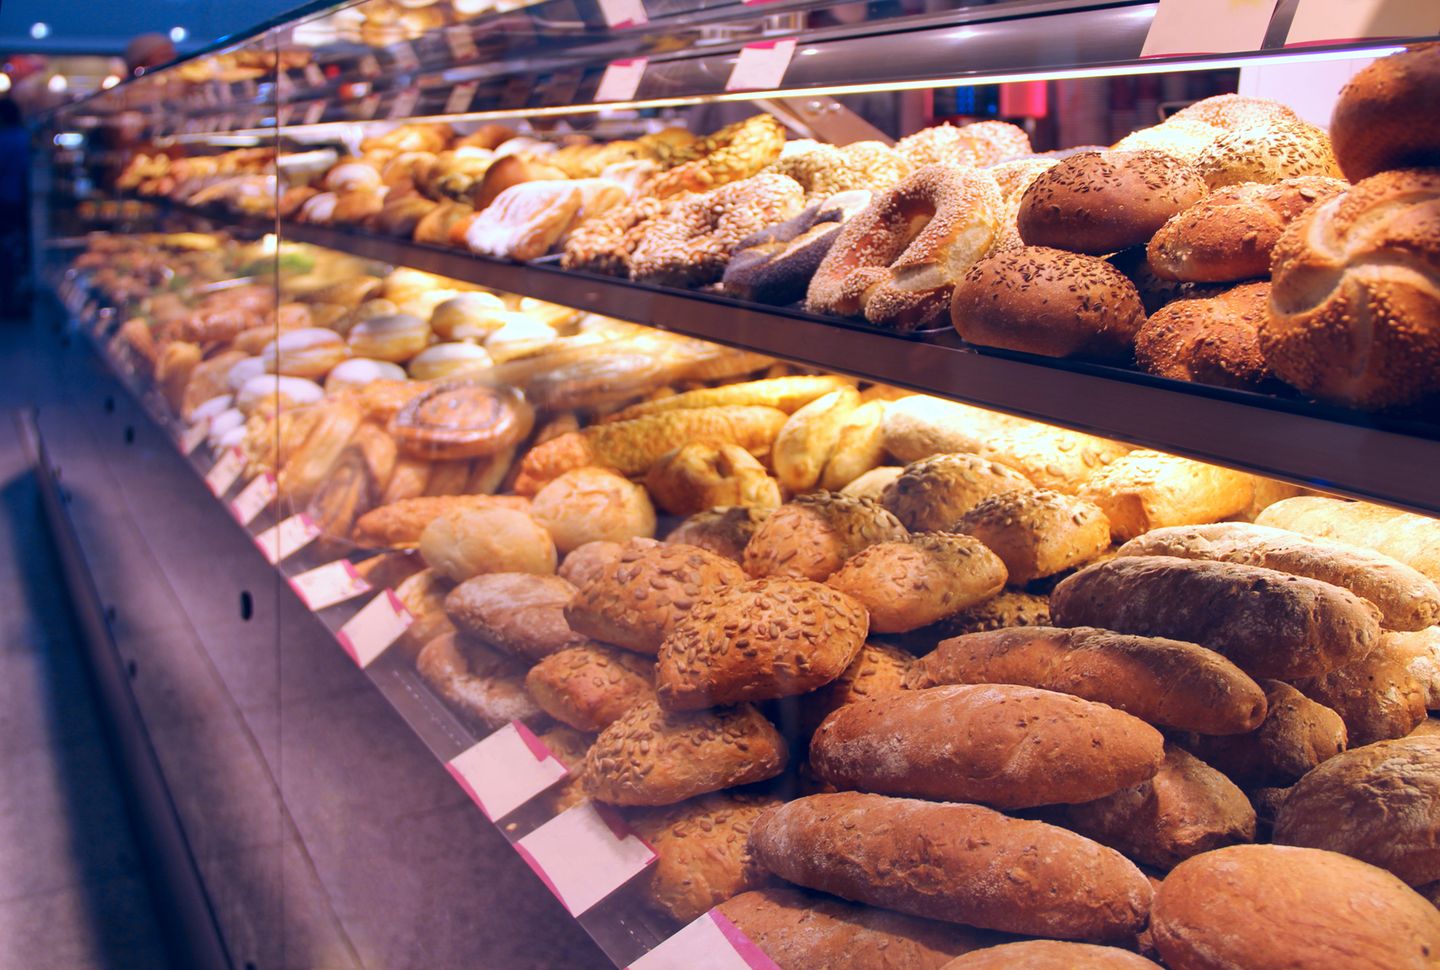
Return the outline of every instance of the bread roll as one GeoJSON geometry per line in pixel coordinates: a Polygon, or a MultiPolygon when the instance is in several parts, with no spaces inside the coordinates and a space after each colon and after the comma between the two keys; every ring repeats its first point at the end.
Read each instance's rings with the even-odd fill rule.
{"type": "Polygon", "coordinates": [[[602,730],[635,704],[655,698],[652,666],[645,657],[599,644],[586,643],[559,651],[542,659],[525,676],[526,689],[539,707],[556,720],[580,731],[595,732],[602,730]]]}
{"type": "Polygon", "coordinates": [[[831,375],[794,375],[698,389],[632,405],[606,418],[606,422],[625,420],[666,411],[718,406],[763,406],[776,408],[790,414],[817,399],[851,383],[850,379],[831,375]]]}
{"type": "Polygon", "coordinates": [[[1194,169],[1211,189],[1247,182],[1276,183],[1287,179],[1308,176],[1339,178],[1342,174],[1334,156],[1329,137],[1323,129],[1301,120],[1275,122],[1227,131],[1201,151],[1193,163],[1194,169]]]}
{"type": "Polygon", "coordinates": [[[1240,967],[1252,970],[1414,970],[1433,967],[1440,948],[1440,912],[1388,872],[1336,853],[1286,846],[1250,845],[1229,847],[1188,859],[1170,872],[1155,897],[1150,921],[1154,942],[1166,966],[1176,970],[1217,970],[1240,967]]]}
{"type": "Polygon", "coordinates": [[[671,711],[693,710],[748,701],[790,696],[815,689],[838,677],[859,653],[868,631],[866,609],[846,595],[822,584],[804,580],[762,579],[701,592],[691,609],[673,627],[660,646],[656,668],[656,684],[661,705],[671,711]]]}
{"type": "Polygon", "coordinates": [[[745,506],[773,508],[781,504],[780,485],[753,455],[737,445],[700,441],[685,444],[661,457],[645,478],[646,487],[660,507],[675,515],[688,516],[719,506],[745,506]]]}
{"type": "Polygon", "coordinates": [[[875,502],[827,492],[820,492],[799,497],[774,512],[756,530],[743,555],[743,566],[750,576],[824,580],[842,566],[851,556],[878,542],[903,541],[909,532],[890,511],[875,502]]]}
{"type": "Polygon", "coordinates": [[[1350,180],[1355,182],[1386,170],[1440,165],[1440,130],[1433,113],[1427,109],[1440,89],[1440,49],[1432,44],[1418,45],[1372,62],[1350,78],[1340,92],[1331,115],[1330,132],[1339,166],[1350,180]]]}
{"type": "Polygon", "coordinates": [[[1185,162],[1192,162],[1201,151],[1223,133],[1223,129],[1200,121],[1172,116],[1163,123],[1134,131],[1115,143],[1112,147],[1119,151],[1154,150],[1163,152],[1185,162]]]}
{"type": "Polygon", "coordinates": [[[994,597],[1006,583],[1006,568],[1001,559],[976,537],[946,533],[919,533],[902,542],[877,543],[852,556],[826,583],[848,595],[868,611],[871,630],[881,633],[908,632],[994,597]]]}
{"type": "Polygon", "coordinates": [[[564,556],[557,570],[558,577],[565,580],[576,588],[586,583],[597,574],[607,564],[617,561],[625,548],[624,544],[603,540],[599,540],[583,544],[564,556]]]}
{"type": "Polygon", "coordinates": [[[882,425],[888,402],[883,400],[872,400],[860,404],[843,422],[834,447],[826,463],[819,482],[821,488],[831,491],[839,491],[866,472],[879,466],[885,460],[882,425]]]}
{"type": "Polygon", "coordinates": [[[1404,737],[1426,718],[1426,691],[1410,669],[1411,654],[1398,648],[1394,642],[1383,638],[1370,652],[1360,659],[1319,676],[1293,679],[1292,684],[1312,699],[1336,711],[1345,722],[1350,745],[1354,747],[1381,740],[1404,737]]]}
{"type": "Polygon", "coordinates": [[[524,667],[512,657],[505,656],[462,634],[448,633],[436,637],[422,649],[416,660],[416,668],[422,678],[463,721],[486,733],[493,731],[513,720],[521,720],[538,727],[546,721],[543,713],[524,690],[524,667]]]}
{"type": "Polygon", "coordinates": [[[1440,583],[1440,521],[1428,517],[1362,502],[1352,502],[1316,496],[1301,496],[1276,502],[1256,517],[1256,523],[1374,550],[1408,565],[1422,573],[1436,583],[1440,583]]]}
{"type": "Polygon", "coordinates": [[[1157,965],[1137,954],[1114,947],[1047,940],[1033,940],[1007,944],[975,951],[949,962],[940,970],[1148,970],[1153,970],[1157,965]]]}
{"type": "Polygon", "coordinates": [[[1268,568],[1341,586],[1374,604],[1380,610],[1382,623],[1388,630],[1417,631],[1440,622],[1440,587],[1413,568],[1387,556],[1363,548],[1262,525],[1239,523],[1215,524],[1157,529],[1130,541],[1120,548],[1118,555],[1156,555],[1229,562],[1268,568]]]}
{"type": "Polygon", "coordinates": [[[1114,541],[1123,542],[1158,527],[1213,522],[1235,514],[1249,506],[1253,490],[1252,475],[1155,451],[1136,450],[1106,465],[1081,487],[1079,495],[1099,506],[1109,519],[1114,541]]]}
{"type": "Polygon", "coordinates": [[[809,403],[790,416],[776,438],[772,454],[772,463],[779,481],[790,493],[806,492],[817,486],[824,467],[835,447],[846,419],[860,404],[859,392],[848,384],[809,403]]]}
{"type": "Polygon", "coordinates": [[[1336,712],[1308,698],[1292,686],[1276,680],[1261,680],[1266,702],[1265,720],[1252,732],[1222,736],[1195,733],[1178,737],[1178,743],[1247,789],[1262,787],[1283,787],[1292,784],[1320,763],[1345,750],[1347,743],[1346,725],[1336,712]]]}
{"type": "MultiPolygon", "coordinates": [[[[467,495],[439,496],[423,496],[417,496],[391,501],[367,512],[357,519],[352,536],[357,545],[374,547],[415,548],[425,528],[443,513],[460,509],[484,509],[503,508],[526,512],[530,506],[528,500],[513,496],[467,495]]],[[[407,462],[403,457],[398,461],[386,494],[396,490],[407,462]]],[[[424,470],[418,485],[421,492],[429,474],[430,462],[410,463],[424,470]]]]}
{"type": "Polygon", "coordinates": [[[618,559],[602,567],[576,594],[565,609],[566,620],[577,633],[642,653],[655,654],[668,634],[705,592],[743,582],[746,576],[736,563],[695,546],[665,544],[652,546],[629,545],[622,550],[618,559]]]}
{"type": "Polygon", "coordinates": [[[675,528],[666,538],[667,544],[682,544],[696,546],[738,563],[742,561],[745,549],[754,534],[774,510],[767,508],[743,507],[732,506],[715,508],[692,515],[675,528]]]}
{"type": "Polygon", "coordinates": [[[921,689],[944,684],[1014,684],[1067,693],[1113,707],[1159,726],[1212,734],[1236,734],[1258,728],[1266,714],[1265,697],[1259,685],[1222,656],[1196,644],[1160,638],[1125,635],[1088,627],[1061,628],[1032,626],[975,633],[941,641],[934,652],[916,661],[907,679],[908,688],[921,689]]]}
{"type": "Polygon", "coordinates": [[[985,946],[1004,937],[960,925],[923,919],[880,908],[858,905],[834,897],[785,886],[744,893],[720,904],[718,910],[782,970],[878,970],[939,970],[955,956],[985,946]]]}
{"type": "Polygon", "coordinates": [[[1011,818],[981,806],[937,803],[848,792],[804,797],[765,812],[752,828],[751,841],[759,861],[786,880],[856,901],[981,928],[1066,939],[1105,941],[1130,939],[1144,925],[1153,890],[1142,874],[1119,853],[1053,825],[1011,818]]]}
{"type": "Polygon", "coordinates": [[[962,516],[955,526],[955,530],[975,537],[1003,560],[1010,585],[1022,586],[1032,580],[1062,572],[1095,558],[1110,547],[1110,524],[1104,513],[1091,502],[1042,489],[1025,489],[991,494],[962,516]]]}
{"type": "Polygon", "coordinates": [[[757,709],[749,705],[687,713],[668,713],[653,702],[641,702],[609,725],[599,736],[587,755],[585,769],[586,791],[597,800],[622,805],[667,805],[713,791],[773,778],[784,770],[788,754],[782,737],[757,709]]]}
{"type": "Polygon", "coordinates": [[[1202,99],[1186,106],[1173,114],[1168,121],[1183,120],[1196,121],[1226,130],[1236,130],[1283,121],[1296,121],[1299,116],[1288,106],[1270,99],[1234,94],[1223,94],[1202,99]]]}
{"type": "Polygon", "coordinates": [[[1034,488],[1024,475],[1004,465],[967,453],[937,455],[911,463],[883,493],[881,503],[912,531],[951,531],[960,518],[986,497],[1000,492],[1034,488]]]}
{"type": "Polygon", "coordinates": [[[799,708],[799,736],[807,740],[831,712],[847,704],[904,689],[904,678],[914,660],[911,654],[896,647],[875,641],[867,641],[850,665],[834,680],[818,689],[799,696],[797,700],[799,708]]]}
{"type": "Polygon", "coordinates": [[[1420,685],[1425,696],[1425,704],[1428,710],[1440,709],[1440,625],[1419,632],[1387,633],[1381,639],[1381,648],[1396,652],[1405,659],[1407,668],[1420,685]]]}
{"type": "Polygon", "coordinates": [[[1200,644],[1221,653],[1252,676],[1286,678],[1320,675],[1364,657],[1378,644],[1380,633],[1378,609],[1348,591],[1316,580],[1234,563],[1199,561],[1160,556],[1129,556],[1090,566],[1062,581],[1051,595],[1051,614],[1059,626],[1096,626],[1121,632],[1174,638],[1200,644]]]}
{"type": "Polygon", "coordinates": [[[427,564],[455,583],[483,573],[504,572],[525,572],[539,574],[554,574],[557,561],[556,550],[548,533],[526,513],[503,508],[460,509],[443,513],[431,522],[420,535],[419,550],[427,564]]]}
{"type": "Polygon", "coordinates": [[[656,522],[655,510],[645,489],[606,469],[586,467],[564,473],[540,489],[532,500],[531,515],[552,537],[559,552],[564,554],[588,542],[601,540],[624,542],[634,537],[654,537],[656,522]]]}
{"type": "Polygon", "coordinates": [[[425,568],[395,586],[395,594],[414,620],[392,646],[413,662],[426,644],[445,633],[456,631],[445,611],[445,599],[453,585],[434,569],[425,568]]]}
{"type": "Polygon", "coordinates": [[[840,788],[953,801],[976,802],[1008,809],[1090,801],[1151,778],[1163,761],[1162,738],[1157,731],[1128,714],[1066,694],[1010,685],[955,685],[903,692],[845,705],[829,716],[811,739],[810,764],[818,776],[840,788]]]}
{"type": "Polygon", "coordinates": [[[445,612],[454,626],[463,632],[522,660],[535,661],[559,651],[586,643],[585,637],[572,631],[564,618],[564,607],[575,594],[575,588],[563,578],[525,573],[491,573],[471,578],[452,589],[443,601],[445,612]]]}
{"type": "Polygon", "coordinates": [[[1018,471],[1038,487],[1072,495],[1102,467],[1133,450],[1129,445],[1065,429],[1041,425],[1028,425],[1007,430],[985,440],[978,453],[982,456],[1018,471]]]}
{"type": "Polygon", "coordinates": [[[863,473],[840,489],[841,494],[856,498],[867,498],[877,502],[881,499],[885,488],[903,473],[903,466],[880,466],[863,473]]]}
{"type": "Polygon", "coordinates": [[[887,409],[882,425],[882,439],[885,450],[898,461],[908,463],[939,454],[977,451],[993,436],[1028,424],[1020,419],[947,400],[923,395],[913,395],[895,402],[887,409]]]}
{"type": "Polygon", "coordinates": [[[1049,597],[1013,590],[1005,590],[994,597],[978,605],[938,621],[934,628],[939,638],[1020,626],[1037,626],[1050,624],[1049,597]]]}
{"type": "Polygon", "coordinates": [[[1218,294],[1177,299],[1160,308],[1142,325],[1135,339],[1135,361],[1146,372],[1171,379],[1243,389],[1258,389],[1272,377],[1259,347],[1259,327],[1269,312],[1270,283],[1257,282],[1234,287],[1218,294]]]}

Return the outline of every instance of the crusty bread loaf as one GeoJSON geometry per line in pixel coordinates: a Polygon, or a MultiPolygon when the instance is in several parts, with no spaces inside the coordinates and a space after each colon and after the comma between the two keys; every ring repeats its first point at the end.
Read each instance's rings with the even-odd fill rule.
{"type": "Polygon", "coordinates": [[[759,861],[786,880],[853,900],[987,929],[1066,939],[1105,941],[1130,939],[1144,924],[1153,891],[1143,875],[1119,853],[1053,825],[1011,818],[987,808],[849,792],[802,797],[763,814],[750,836],[759,861]]]}
{"type": "Polygon", "coordinates": [[[1414,568],[1435,582],[1440,584],[1440,520],[1364,502],[1352,502],[1317,496],[1299,496],[1274,503],[1257,516],[1256,523],[1367,548],[1391,557],[1414,568]]]}
{"type": "Polygon", "coordinates": [[[668,710],[681,711],[801,694],[824,685],[841,674],[861,650],[869,628],[865,608],[840,591],[820,583],[791,579],[761,579],[702,592],[666,637],[659,650],[655,676],[660,704],[668,710]]]}
{"type": "Polygon", "coordinates": [[[791,493],[802,493],[815,488],[826,463],[838,442],[841,430],[846,420],[860,405],[860,394],[853,386],[845,385],[803,406],[790,416],[775,439],[771,457],[771,464],[781,485],[791,493]]]}
{"type": "Polygon", "coordinates": [[[667,543],[697,546],[738,563],[743,559],[744,549],[760,526],[769,516],[774,509],[735,506],[712,509],[694,514],[683,521],[666,538],[667,543]]]}
{"type": "Polygon", "coordinates": [[[1353,75],[1340,92],[1331,115],[1330,131],[1338,163],[1348,178],[1355,182],[1386,170],[1440,165],[1440,128],[1430,107],[1440,84],[1440,46],[1423,43],[1375,61],[1353,75]]]}
{"type": "Polygon", "coordinates": [[[1260,389],[1271,377],[1259,345],[1259,326],[1268,314],[1270,283],[1262,281],[1237,286],[1213,295],[1201,295],[1173,300],[1154,312],[1137,333],[1135,341],[1135,361],[1146,372],[1170,379],[1244,389],[1260,389]]]}
{"type": "Polygon", "coordinates": [[[840,788],[1016,808],[1091,801],[1153,777],[1164,757],[1160,732],[1126,713],[1070,695],[1011,685],[949,685],[861,700],[839,708],[824,721],[811,740],[809,763],[818,776],[840,788]]]}
{"type": "Polygon", "coordinates": [[[1196,644],[1161,638],[1127,635],[1089,627],[1063,628],[1032,626],[970,634],[942,641],[932,653],[916,661],[907,677],[907,688],[920,689],[943,684],[1017,684],[1066,693],[1112,706],[1156,725],[1211,734],[1234,734],[1258,728],[1266,714],[1265,697],[1259,685],[1223,656],[1196,644]]]}
{"type": "Polygon", "coordinates": [[[1382,638],[1376,647],[1359,660],[1315,677],[1293,679],[1292,684],[1312,699],[1336,711],[1345,722],[1351,748],[1407,735],[1426,718],[1426,691],[1410,668],[1412,656],[1393,641],[1382,638]]]}
{"type": "Polygon", "coordinates": [[[1104,513],[1093,502],[1044,489],[1022,489],[993,494],[983,499],[959,519],[955,531],[973,536],[1003,560],[1010,585],[1022,586],[1031,581],[1065,571],[1095,558],[1110,547],[1110,524],[1104,513]]]}
{"type": "Polygon", "coordinates": [[[544,658],[529,670],[525,678],[526,689],[539,707],[556,720],[578,730],[592,732],[602,730],[635,704],[655,697],[652,664],[640,655],[598,644],[588,643],[565,649],[544,658]]]}
{"type": "Polygon", "coordinates": [[[976,537],[944,532],[914,534],[904,541],[877,543],[855,554],[827,580],[827,584],[847,594],[867,610],[871,630],[881,633],[908,632],[994,597],[1006,584],[1006,568],[1001,559],[976,537]]]}
{"type": "Polygon", "coordinates": [[[998,434],[1027,425],[1021,419],[948,400],[922,395],[913,395],[896,401],[887,409],[882,424],[882,442],[885,449],[897,461],[908,464],[934,455],[978,451],[986,441],[998,434]]]}
{"type": "Polygon", "coordinates": [[[584,771],[586,791],[597,800],[622,805],[668,805],[705,793],[773,778],[784,770],[788,755],[784,740],[766,718],[751,705],[689,713],[668,713],[653,702],[643,702],[631,708],[601,733],[587,754],[584,771]]]}
{"type": "Polygon", "coordinates": [[[799,497],[776,510],[757,528],[744,552],[743,564],[747,573],[755,577],[781,577],[822,581],[841,567],[848,558],[874,543],[904,540],[909,532],[890,511],[873,501],[827,492],[818,492],[799,497]]]}
{"type": "Polygon", "coordinates": [[[1318,675],[1363,658],[1379,643],[1379,610],[1349,591],[1320,581],[1253,566],[1161,556],[1129,556],[1091,565],[1061,582],[1051,594],[1051,612],[1058,626],[1096,626],[1123,632],[1185,640],[1216,650],[1252,676],[1286,678],[1318,675]]]}
{"type": "Polygon", "coordinates": [[[1314,849],[1269,845],[1229,846],[1185,861],[1170,873],[1156,894],[1151,915],[1151,932],[1164,964],[1174,970],[1340,970],[1429,970],[1440,953],[1440,912],[1393,875],[1350,857],[1314,849]]]}
{"type": "Polygon", "coordinates": [[[1001,945],[971,952],[944,965],[940,970],[1154,970],[1157,965],[1138,954],[1116,947],[1048,940],[1031,940],[1001,945]]]}
{"type": "Polygon", "coordinates": [[[1265,720],[1252,732],[1222,736],[1194,733],[1182,736],[1177,740],[1185,748],[1247,789],[1262,787],[1283,787],[1292,784],[1320,763],[1344,751],[1347,745],[1347,735],[1344,722],[1336,712],[1308,698],[1295,688],[1280,681],[1262,680],[1267,706],[1265,720]]]}
{"type": "Polygon", "coordinates": [[[549,721],[523,688],[525,669],[515,658],[501,654],[471,638],[453,632],[439,635],[422,649],[416,660],[416,668],[422,678],[462,720],[486,732],[492,731],[513,720],[522,720],[538,728],[549,721]]]}
{"type": "Polygon", "coordinates": [[[444,600],[445,612],[457,629],[519,658],[534,661],[564,649],[585,644],[586,638],[572,630],[565,620],[564,609],[576,590],[568,581],[556,576],[521,573],[490,573],[471,578],[452,589],[444,600]]]}
{"type": "Polygon", "coordinates": [[[882,400],[872,400],[863,403],[849,414],[842,424],[834,447],[824,467],[819,483],[820,488],[839,492],[863,474],[881,465],[885,458],[882,425],[889,402],[882,400]]]}
{"type": "Polygon", "coordinates": [[[1195,855],[1226,845],[1253,841],[1256,833],[1256,814],[1243,792],[1226,776],[1177,746],[1166,744],[1164,764],[1153,778],[1095,801],[1069,806],[1064,810],[1065,825],[1119,851],[1135,861],[1166,870],[1195,855]]]}
{"type": "Polygon", "coordinates": [[[564,611],[572,630],[596,639],[642,653],[656,654],[665,637],[698,600],[702,592],[744,582],[745,574],[735,562],[698,547],[677,544],[649,546],[628,545],[616,561],[605,566],[578,591],[564,611]]]}
{"type": "Polygon", "coordinates": [[[831,712],[847,704],[904,689],[905,676],[914,661],[913,655],[896,647],[875,641],[867,641],[851,664],[834,680],[822,687],[798,697],[798,737],[808,739],[831,712]]]}
{"type": "Polygon", "coordinates": [[[1102,467],[1134,449],[1130,445],[1066,429],[1036,424],[1012,428],[987,438],[978,452],[982,456],[1018,471],[1036,486],[1072,496],[1102,467]]]}
{"type": "Polygon", "coordinates": [[[854,904],[835,897],[785,886],[744,893],[720,904],[717,909],[783,970],[939,970],[954,957],[1005,938],[996,934],[955,924],[923,919],[886,909],[854,904]]]}
{"type": "Polygon", "coordinates": [[[1152,555],[1230,562],[1263,567],[1327,582],[1348,589],[1377,606],[1386,629],[1408,631],[1420,630],[1440,622],[1440,587],[1415,569],[1373,550],[1266,526],[1243,523],[1214,524],[1156,529],[1128,542],[1117,551],[1119,556],[1152,555]]]}
{"type": "Polygon", "coordinates": [[[1123,542],[1157,527],[1214,522],[1239,512],[1249,505],[1253,491],[1252,475],[1155,451],[1136,450],[1106,465],[1081,487],[1078,495],[1099,505],[1110,521],[1114,541],[1123,542]]]}
{"type": "Polygon", "coordinates": [[[1398,653],[1406,659],[1407,668],[1420,684],[1425,696],[1425,704],[1428,710],[1440,710],[1440,626],[1434,626],[1421,631],[1409,632],[1388,632],[1382,638],[1381,647],[1398,653]]]}
{"type": "Polygon", "coordinates": [[[1022,474],[1007,466],[969,453],[939,454],[909,464],[898,478],[886,487],[880,502],[909,529],[915,531],[951,531],[958,520],[984,498],[998,492],[1034,488],[1033,484],[1022,474]]]}
{"type": "Polygon", "coordinates": [[[1410,885],[1419,886],[1440,879],[1440,738],[1423,736],[1388,740],[1355,748],[1331,758],[1301,779],[1291,790],[1275,819],[1275,842],[1336,851],[1389,870],[1410,885]]]}

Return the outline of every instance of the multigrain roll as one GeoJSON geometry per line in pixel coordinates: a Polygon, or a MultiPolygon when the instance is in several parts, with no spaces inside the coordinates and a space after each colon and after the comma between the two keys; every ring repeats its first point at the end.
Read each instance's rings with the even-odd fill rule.
{"type": "Polygon", "coordinates": [[[1363,502],[1353,502],[1318,496],[1298,496],[1279,501],[1267,507],[1255,519],[1256,524],[1289,530],[1313,537],[1326,538],[1376,551],[1410,566],[1440,584],[1440,521],[1429,517],[1363,502]]]}
{"type": "Polygon", "coordinates": [[[1246,733],[1221,736],[1199,733],[1180,736],[1178,742],[1206,763],[1214,767],[1248,790],[1265,787],[1287,787],[1321,763],[1345,750],[1347,743],[1346,725],[1336,712],[1308,698],[1294,687],[1276,680],[1260,680],[1266,703],[1265,720],[1254,730],[1246,733]]]}
{"type": "Polygon", "coordinates": [[[1269,313],[1270,282],[1255,282],[1235,287],[1213,296],[1197,296],[1174,300],[1153,313],[1135,335],[1134,347],[1136,363],[1148,373],[1177,380],[1250,390],[1262,388],[1272,376],[1260,347],[1259,329],[1269,313]]]}
{"type": "Polygon", "coordinates": [[[1390,873],[1346,856],[1322,850],[1273,845],[1229,846],[1185,861],[1171,872],[1155,895],[1150,924],[1154,942],[1165,965],[1173,970],[1217,970],[1239,967],[1255,970],[1416,970],[1433,967],[1440,948],[1440,912],[1390,873]]]}
{"type": "Polygon", "coordinates": [[[915,531],[948,531],[984,498],[997,493],[1034,487],[1024,475],[1005,465],[968,453],[934,455],[911,463],[882,493],[881,503],[908,528],[915,531]]]}
{"type": "Polygon", "coordinates": [[[847,704],[904,689],[905,677],[914,661],[913,655],[896,647],[876,641],[867,641],[850,665],[835,679],[822,687],[798,697],[799,717],[799,736],[808,739],[830,713],[847,704]]]}
{"type": "Polygon", "coordinates": [[[1057,626],[1096,626],[1121,632],[1178,639],[1200,644],[1221,653],[1252,676],[1284,679],[1319,675],[1357,661],[1374,649],[1380,639],[1379,613],[1374,606],[1338,586],[1259,567],[1156,556],[1118,558],[1089,566],[1062,581],[1051,594],[1051,611],[1057,626]]]}
{"type": "Polygon", "coordinates": [[[1053,825],[1011,818],[981,806],[938,803],[850,792],[803,797],[764,813],[750,832],[758,861],[786,880],[846,898],[915,915],[1007,932],[1067,939],[1104,941],[1129,939],[1144,926],[1153,891],[1143,875],[1119,853],[1053,825]]]}
{"type": "Polygon", "coordinates": [[[819,492],[798,497],[775,511],[756,529],[743,554],[745,572],[754,577],[780,577],[823,581],[842,566],[851,556],[877,542],[902,541],[909,535],[906,527],[888,509],[873,501],[827,492],[819,492]]]}
{"type": "Polygon", "coordinates": [[[1323,129],[1301,120],[1275,122],[1226,132],[1199,153],[1193,164],[1194,170],[1211,189],[1247,182],[1276,183],[1286,179],[1307,176],[1339,178],[1342,174],[1334,156],[1329,137],[1323,129]]]}
{"type": "Polygon", "coordinates": [[[1238,513],[1249,505],[1253,494],[1253,477],[1241,472],[1155,451],[1136,450],[1106,465],[1081,487],[1079,495],[1099,506],[1109,519],[1113,540],[1122,543],[1158,527],[1213,522],[1238,513]]]}
{"type": "Polygon", "coordinates": [[[598,644],[587,643],[562,650],[541,659],[525,676],[526,689],[539,707],[556,720],[580,731],[595,732],[601,731],[635,704],[655,698],[652,664],[640,655],[598,644]]]}
{"type": "Polygon", "coordinates": [[[1010,685],[950,685],[878,697],[845,705],[829,716],[811,739],[810,765],[820,778],[840,788],[950,801],[973,802],[1009,809],[1091,801],[1151,778],[1164,760],[1160,733],[1129,714],[1067,694],[1010,685]]]}
{"type": "Polygon", "coordinates": [[[882,633],[899,633],[913,630],[980,603],[999,592],[1006,583],[1005,563],[978,538],[950,533],[916,533],[904,541],[877,543],[855,554],[826,583],[847,594],[868,611],[871,631],[882,633]]]}
{"type": "Polygon", "coordinates": [[[1011,585],[1022,586],[1032,580],[1056,574],[1094,559],[1111,546],[1110,525],[1104,513],[1092,502],[1043,489],[1024,489],[991,494],[961,517],[954,531],[973,536],[996,554],[1003,562],[1011,585]]]}
{"type": "Polygon", "coordinates": [[[1359,181],[1385,170],[1440,166],[1440,129],[1433,112],[1426,109],[1440,90],[1440,47],[1424,43],[1373,62],[1354,75],[1341,90],[1331,115],[1330,132],[1339,166],[1351,181],[1359,181]]]}
{"type": "Polygon", "coordinates": [[[959,612],[943,619],[931,628],[936,634],[936,639],[1011,627],[1048,625],[1050,621],[1049,599],[1045,596],[1007,589],[981,604],[959,612]]]}
{"type": "Polygon", "coordinates": [[[683,521],[666,538],[666,543],[696,546],[738,563],[742,561],[745,549],[756,531],[772,512],[771,508],[730,506],[714,508],[694,514],[683,521]]]}
{"type": "Polygon", "coordinates": [[[1057,427],[1029,424],[990,435],[978,450],[980,455],[1018,471],[1038,487],[1073,496],[1102,467],[1135,449],[1123,443],[1057,427]]]}
{"type": "Polygon", "coordinates": [[[1344,721],[1351,747],[1382,740],[1404,737],[1427,718],[1426,691],[1411,668],[1412,656],[1387,638],[1382,637],[1375,647],[1360,659],[1317,676],[1293,679],[1292,684],[1309,698],[1336,711],[1344,721]]]}
{"type": "Polygon", "coordinates": [[[1029,425],[1014,417],[927,395],[913,395],[891,403],[882,422],[882,441],[885,451],[899,462],[911,463],[934,455],[978,451],[996,435],[1029,425]]]}
{"type": "Polygon", "coordinates": [[[461,631],[522,660],[535,661],[562,650],[584,644],[586,638],[572,630],[565,619],[564,609],[575,593],[575,587],[561,577],[524,573],[491,573],[474,577],[458,585],[445,596],[443,605],[450,622],[461,631]]]}
{"type": "Polygon", "coordinates": [[[1134,284],[1106,260],[1044,246],[1032,245],[993,253],[975,264],[956,285],[951,299],[951,322],[961,337],[969,343],[1060,358],[1128,359],[1135,337],[1145,320],[1145,311],[1134,284]]]}
{"type": "Polygon", "coordinates": [[[1257,729],[1266,715],[1266,699],[1261,687],[1223,656],[1192,643],[1155,637],[1132,636],[1089,627],[1064,628],[1034,626],[974,633],[941,641],[932,653],[916,661],[906,679],[907,688],[922,689],[944,684],[1014,684],[1062,692],[1111,706],[1155,725],[1210,734],[1237,734],[1257,729]]]}
{"type": "Polygon", "coordinates": [[[1115,947],[1048,940],[1029,940],[973,951],[944,965],[940,970],[1153,970],[1157,965],[1137,954],[1115,947]]]}

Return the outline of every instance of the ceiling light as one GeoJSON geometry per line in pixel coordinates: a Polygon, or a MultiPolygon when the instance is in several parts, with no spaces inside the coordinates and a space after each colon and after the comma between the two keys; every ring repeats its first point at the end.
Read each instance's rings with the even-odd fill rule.
{"type": "Polygon", "coordinates": [[[121,79],[118,75],[111,74],[103,79],[100,86],[104,89],[108,89],[113,87],[119,83],[121,79]]]}
{"type": "Polygon", "coordinates": [[[47,87],[50,92],[58,94],[63,93],[68,90],[68,80],[66,76],[62,74],[55,74],[50,77],[47,83],[47,87]]]}
{"type": "Polygon", "coordinates": [[[0,73],[0,94],[8,92],[11,87],[11,80],[9,75],[5,73],[0,73]]]}
{"type": "Polygon", "coordinates": [[[182,26],[175,26],[170,29],[169,34],[170,39],[175,43],[180,43],[185,41],[188,37],[188,30],[182,26]]]}
{"type": "Polygon", "coordinates": [[[35,22],[30,26],[29,33],[32,38],[38,40],[42,40],[49,36],[50,32],[50,26],[43,22],[35,22]]]}

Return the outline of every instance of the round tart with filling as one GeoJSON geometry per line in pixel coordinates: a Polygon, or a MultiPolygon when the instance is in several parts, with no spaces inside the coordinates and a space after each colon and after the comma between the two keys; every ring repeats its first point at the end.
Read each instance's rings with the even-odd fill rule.
{"type": "Polygon", "coordinates": [[[389,423],[389,431],[405,454],[427,460],[458,460],[490,455],[516,444],[528,434],[533,425],[533,410],[518,390],[512,387],[469,381],[453,381],[439,384],[407,402],[389,423]]]}

